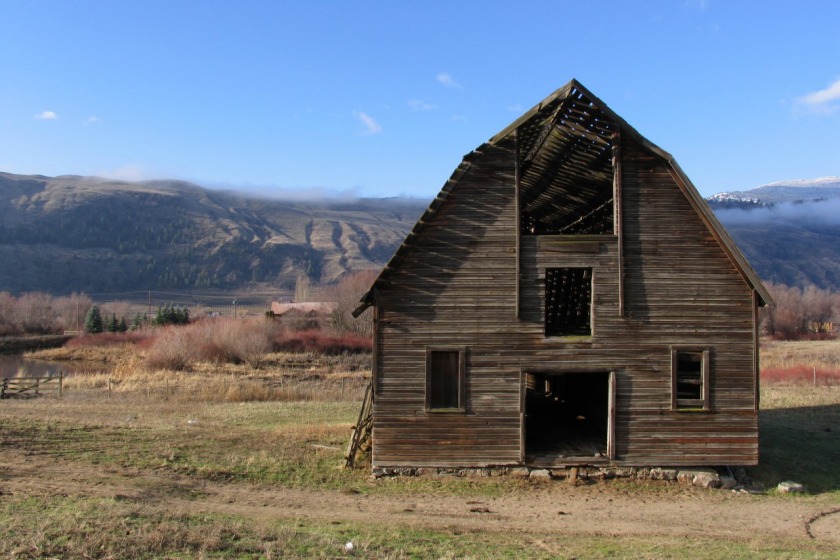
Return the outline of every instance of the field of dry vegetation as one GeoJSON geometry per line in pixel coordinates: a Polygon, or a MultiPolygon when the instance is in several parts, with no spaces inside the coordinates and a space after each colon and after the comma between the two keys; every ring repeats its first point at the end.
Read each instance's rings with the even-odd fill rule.
{"type": "Polygon", "coordinates": [[[840,480],[840,341],[765,342],[762,348],[761,465],[748,473],[766,493],[750,494],[692,488],[674,483],[624,480],[538,483],[508,477],[371,479],[366,469],[340,469],[370,369],[369,345],[353,337],[331,337],[320,331],[290,332],[262,320],[220,322],[129,334],[81,338],[64,348],[38,352],[38,358],[78,362],[85,372],[66,378],[63,397],[0,403],[0,556],[14,558],[330,558],[351,556],[381,558],[638,558],[835,558],[840,536],[840,480]],[[780,495],[772,489],[786,478],[807,484],[809,493],[798,496],[780,495]]]}

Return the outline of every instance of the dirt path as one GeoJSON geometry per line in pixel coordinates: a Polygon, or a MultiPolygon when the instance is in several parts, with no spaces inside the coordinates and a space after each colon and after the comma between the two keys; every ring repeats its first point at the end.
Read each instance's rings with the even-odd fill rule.
{"type": "MultiPolygon", "coordinates": [[[[564,482],[543,483],[519,495],[476,499],[448,496],[413,496],[409,498],[336,491],[300,490],[198,480],[161,471],[142,471],[108,468],[101,470],[93,466],[68,462],[41,454],[35,457],[8,450],[0,459],[0,493],[30,495],[52,494],[105,497],[148,503],[165,503],[170,509],[192,513],[207,512],[233,514],[255,519],[297,517],[329,521],[350,521],[471,530],[545,532],[573,534],[695,536],[744,540],[766,536],[840,541],[840,513],[827,513],[837,508],[820,499],[783,500],[723,491],[702,490],[675,484],[663,485],[641,497],[616,485],[604,484],[573,486],[564,482]]],[[[400,484],[395,479],[377,484],[400,484]]]]}

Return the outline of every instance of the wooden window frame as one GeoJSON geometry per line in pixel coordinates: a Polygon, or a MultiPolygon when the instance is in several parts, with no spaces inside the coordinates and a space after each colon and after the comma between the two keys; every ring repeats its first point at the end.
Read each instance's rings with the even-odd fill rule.
{"type": "Polygon", "coordinates": [[[710,387],[711,353],[709,347],[695,347],[673,346],[671,350],[671,407],[672,411],[689,412],[701,412],[710,411],[710,387]],[[700,378],[701,386],[699,399],[678,399],[679,358],[680,354],[690,354],[699,355],[701,361],[700,372],[700,378]]]}
{"type": "Polygon", "coordinates": [[[545,339],[550,340],[562,339],[569,340],[581,340],[586,341],[591,340],[594,335],[595,329],[595,285],[596,271],[594,266],[553,266],[547,267],[543,270],[544,285],[543,288],[543,330],[545,339]],[[548,327],[547,290],[549,270],[576,269],[589,270],[588,326],[588,333],[583,333],[568,332],[548,333],[548,327]]]}
{"type": "Polygon", "coordinates": [[[463,346],[430,346],[426,348],[425,381],[425,411],[431,413],[466,413],[466,363],[467,349],[463,346]],[[457,403],[457,407],[434,407],[431,402],[432,366],[432,354],[436,352],[455,352],[458,356],[457,403]]]}

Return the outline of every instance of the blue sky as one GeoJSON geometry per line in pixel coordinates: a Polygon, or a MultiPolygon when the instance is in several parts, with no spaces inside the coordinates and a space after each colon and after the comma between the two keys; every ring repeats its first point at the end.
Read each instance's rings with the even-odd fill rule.
{"type": "Polygon", "coordinates": [[[0,172],[98,175],[130,179],[181,178],[207,186],[243,189],[267,194],[300,191],[306,195],[434,196],[463,157],[571,78],[577,79],[646,137],[672,154],[703,194],[749,188],[778,180],[840,175],[840,2],[829,0],[790,1],[686,0],[638,2],[598,1],[296,1],[90,1],[0,0],[0,172]]]}

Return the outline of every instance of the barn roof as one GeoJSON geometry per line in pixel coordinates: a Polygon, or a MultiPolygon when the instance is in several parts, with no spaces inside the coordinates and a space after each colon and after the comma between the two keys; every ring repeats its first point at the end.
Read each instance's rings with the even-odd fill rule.
{"type": "Polygon", "coordinates": [[[665,162],[672,177],[750,287],[755,289],[763,303],[771,304],[773,300],[747,261],[691,182],[670,154],[649,141],[578,82],[574,79],[547,97],[481,146],[467,155],[382,271],[353,314],[357,316],[373,303],[373,289],[386,283],[390,275],[399,265],[424,227],[437,212],[460,178],[488,147],[498,144],[513,134],[517,135],[520,157],[520,182],[522,211],[537,228],[550,230],[553,223],[578,223],[580,219],[595,215],[612,200],[606,199],[599,187],[605,180],[612,181],[612,142],[616,133],[631,138],[665,162]],[[575,175],[556,172],[562,169],[576,169],[575,175]]]}

